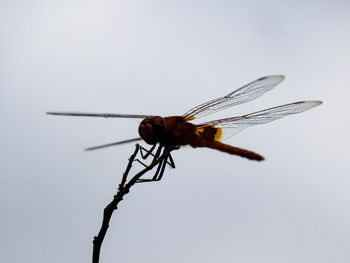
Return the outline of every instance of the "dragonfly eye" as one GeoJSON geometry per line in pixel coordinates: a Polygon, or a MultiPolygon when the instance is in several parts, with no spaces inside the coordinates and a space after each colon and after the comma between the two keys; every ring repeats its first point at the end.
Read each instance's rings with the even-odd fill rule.
{"type": "Polygon", "coordinates": [[[156,117],[146,118],[144,119],[139,126],[139,134],[143,140],[147,143],[152,145],[157,143],[160,141],[166,130],[166,126],[165,122],[163,118],[158,116],[154,116],[156,117]]]}

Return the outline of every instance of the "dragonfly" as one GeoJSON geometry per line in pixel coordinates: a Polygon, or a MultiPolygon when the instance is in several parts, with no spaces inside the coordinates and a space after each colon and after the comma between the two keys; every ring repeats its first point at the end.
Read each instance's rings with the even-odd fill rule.
{"type": "MultiPolygon", "coordinates": [[[[271,75],[257,79],[226,95],[201,104],[191,109],[181,116],[174,116],[164,117],[152,115],[121,114],[107,113],[67,112],[48,112],[46,114],[66,116],[100,117],[105,118],[126,118],[143,119],[139,125],[138,130],[140,137],[112,143],[87,148],[86,150],[94,150],[121,144],[142,140],[153,147],[142,156],[145,160],[150,154],[156,160],[162,152],[171,147],[179,148],[186,145],[189,145],[195,148],[200,147],[206,147],[230,154],[246,158],[250,160],[260,161],[265,160],[263,156],[252,151],[226,144],[222,142],[241,131],[252,126],[268,123],[286,116],[303,112],[322,104],[320,100],[300,101],[269,108],[240,116],[226,118],[209,121],[198,124],[191,123],[194,120],[215,113],[233,106],[249,102],[261,96],[265,93],[271,90],[284,80],[284,75],[271,75]],[[157,145],[158,147],[154,155],[153,153],[157,145]]],[[[166,165],[168,164],[175,169],[175,164],[170,153],[159,164],[156,173],[150,181],[159,181],[162,177],[166,165]]]]}

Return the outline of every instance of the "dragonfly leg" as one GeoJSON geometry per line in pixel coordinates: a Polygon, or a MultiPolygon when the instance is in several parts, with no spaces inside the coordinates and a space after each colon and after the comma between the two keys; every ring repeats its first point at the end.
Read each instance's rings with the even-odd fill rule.
{"type": "Polygon", "coordinates": [[[163,162],[159,166],[157,170],[159,170],[160,166],[161,166],[160,172],[157,175],[157,171],[156,173],[152,179],[152,180],[156,181],[160,181],[161,180],[164,173],[165,168],[168,163],[171,168],[175,168],[175,164],[173,159],[170,153],[169,154],[169,155],[164,158],[163,162]],[[168,160],[169,158],[169,162],[168,160]]]}
{"type": "Polygon", "coordinates": [[[141,164],[142,166],[147,167],[147,165],[143,162],[138,159],[133,160],[141,164]]]}
{"type": "MultiPolygon", "coordinates": [[[[155,146],[154,144],[150,150],[148,150],[140,145],[140,151],[142,159],[147,159],[150,155],[153,156],[153,161],[155,161],[160,155],[161,151],[161,147],[158,148],[156,154],[151,153],[154,151],[154,150],[156,146],[156,143],[155,146]],[[146,153],[146,154],[144,153],[145,151],[146,153]]],[[[175,165],[173,160],[170,154],[170,157],[168,161],[167,162],[170,167],[175,168],[175,165]]],[[[147,167],[147,165],[138,159],[133,160],[136,161],[143,165],[143,166],[147,167]]],[[[181,147],[178,147],[174,149],[178,149],[181,147]]]]}
{"type": "Polygon", "coordinates": [[[148,150],[145,148],[141,146],[140,148],[140,152],[143,159],[147,159],[149,156],[150,155],[154,156],[155,155],[151,153],[154,151],[154,150],[156,146],[156,144],[155,144],[150,148],[152,149],[148,150]],[[146,152],[146,154],[143,153],[146,152]]]}
{"type": "Polygon", "coordinates": [[[167,162],[171,168],[175,168],[175,163],[170,153],[169,152],[169,157],[168,155],[169,161],[167,161],[167,162]]]}
{"type": "Polygon", "coordinates": [[[152,180],[155,181],[160,181],[164,173],[167,162],[168,157],[167,155],[159,165],[156,172],[153,177],[152,180]]]}
{"type": "Polygon", "coordinates": [[[159,181],[162,179],[165,169],[166,165],[168,164],[170,167],[175,168],[175,164],[171,155],[170,153],[168,156],[167,156],[158,164],[157,169],[155,173],[152,178],[148,179],[140,179],[137,181],[138,183],[145,182],[152,182],[159,181]]]}
{"type": "Polygon", "coordinates": [[[154,163],[159,157],[161,153],[161,151],[163,147],[164,146],[160,145],[157,150],[154,156],[152,153],[153,158],[152,163],[154,163]]]}
{"type": "MultiPolygon", "coordinates": [[[[149,155],[153,156],[152,164],[153,163],[154,163],[160,155],[162,148],[161,144],[154,155],[152,152],[153,151],[154,151],[156,144],[155,145],[154,144],[150,150],[144,149],[146,148],[141,147],[141,156],[144,160],[145,159],[149,157],[149,155]],[[142,152],[142,150],[146,152],[145,156],[142,152]]],[[[142,182],[146,182],[153,181],[152,179],[140,179],[136,182],[138,183],[142,182]]],[[[134,160],[138,162],[141,164],[145,167],[149,167],[148,166],[138,159],[134,160]]],[[[159,173],[159,168],[163,161],[163,160],[158,164],[156,174],[159,173]]]]}
{"type": "MultiPolygon", "coordinates": [[[[140,147],[140,151],[142,159],[144,159],[144,160],[148,158],[150,156],[148,155],[155,156],[152,152],[153,152],[156,146],[156,144],[155,144],[150,148],[152,149],[148,150],[145,148],[141,146],[140,147]],[[143,153],[146,152],[146,154],[143,153]]],[[[147,167],[147,165],[145,163],[138,159],[133,160],[139,163],[145,167],[147,167]]]]}
{"type": "Polygon", "coordinates": [[[167,157],[165,157],[157,166],[156,172],[155,173],[152,178],[142,179],[140,179],[136,182],[139,183],[148,182],[152,182],[159,181],[161,178],[164,172],[166,164],[166,161],[167,157]]]}

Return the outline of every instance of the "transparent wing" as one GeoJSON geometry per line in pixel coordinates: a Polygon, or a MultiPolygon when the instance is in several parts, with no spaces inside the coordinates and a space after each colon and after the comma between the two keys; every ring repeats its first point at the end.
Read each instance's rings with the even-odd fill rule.
{"type": "Polygon", "coordinates": [[[45,112],[50,115],[70,116],[89,117],[94,117],[113,118],[149,118],[154,116],[148,115],[144,115],[128,114],[124,114],[104,113],[96,113],[78,112],[45,112]]]}
{"type": "Polygon", "coordinates": [[[224,140],[251,126],[263,124],[276,120],[285,116],[300,113],[322,104],[322,101],[301,101],[296,103],[287,104],[263,110],[241,116],[222,119],[207,122],[197,125],[196,126],[199,132],[201,132],[210,127],[213,129],[217,129],[215,135],[215,140],[224,140]]]}
{"type": "Polygon", "coordinates": [[[191,120],[208,115],[232,106],[248,102],[257,98],[261,96],[266,92],[272,89],[282,81],[284,80],[284,75],[272,75],[270,76],[266,76],[258,79],[230,93],[225,96],[209,101],[191,109],[182,116],[183,117],[188,120],[191,120]]]}
{"type": "Polygon", "coordinates": [[[112,143],[105,144],[91,147],[85,149],[85,151],[89,151],[105,148],[117,145],[133,142],[138,141],[143,139],[140,138],[132,138],[134,139],[123,140],[125,141],[120,141],[112,143]]]}

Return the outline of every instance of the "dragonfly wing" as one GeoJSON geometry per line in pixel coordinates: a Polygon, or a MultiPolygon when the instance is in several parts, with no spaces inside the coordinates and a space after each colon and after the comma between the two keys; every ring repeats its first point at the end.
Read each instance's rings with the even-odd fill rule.
{"type": "Polygon", "coordinates": [[[140,138],[132,138],[134,139],[123,140],[125,141],[120,141],[112,143],[105,144],[91,147],[85,149],[85,151],[89,151],[105,148],[117,145],[133,142],[138,141],[143,139],[140,138]]]}
{"type": "Polygon", "coordinates": [[[291,103],[259,111],[245,115],[241,116],[222,119],[211,121],[196,125],[197,129],[200,133],[205,132],[215,133],[214,138],[221,141],[226,139],[249,127],[256,125],[265,124],[289,115],[300,113],[322,104],[322,101],[301,101],[299,102],[291,103]]]}
{"type": "Polygon", "coordinates": [[[104,113],[96,113],[78,112],[48,112],[46,113],[50,115],[69,116],[89,117],[94,117],[113,118],[149,118],[154,116],[148,115],[144,115],[128,114],[124,114],[104,113]]]}
{"type": "Polygon", "coordinates": [[[282,81],[284,80],[284,75],[272,75],[270,76],[262,77],[230,93],[225,96],[209,101],[191,109],[182,116],[183,117],[188,120],[191,120],[208,115],[232,106],[248,102],[253,100],[261,96],[266,92],[272,89],[282,81]]]}

